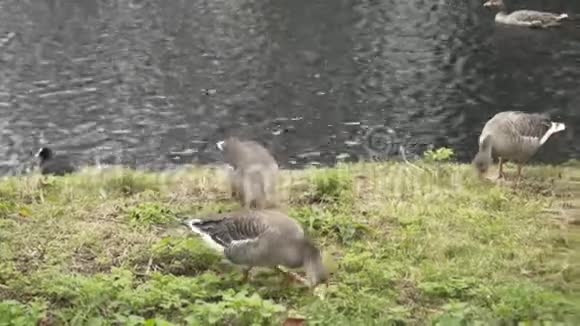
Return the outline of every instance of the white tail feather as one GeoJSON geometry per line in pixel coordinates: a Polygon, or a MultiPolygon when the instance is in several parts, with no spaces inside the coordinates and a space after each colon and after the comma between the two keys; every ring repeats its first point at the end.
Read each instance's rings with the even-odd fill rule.
{"type": "Polygon", "coordinates": [[[558,19],[560,20],[569,18],[568,14],[564,13],[563,13],[559,15],[558,19]]]}
{"type": "Polygon", "coordinates": [[[559,123],[553,122],[552,124],[552,128],[554,129],[553,133],[554,133],[565,130],[566,128],[564,123],[559,123]]]}
{"type": "Polygon", "coordinates": [[[202,240],[212,248],[220,252],[223,252],[224,248],[218,243],[211,238],[211,237],[196,226],[193,224],[198,223],[202,221],[198,219],[191,219],[193,220],[188,220],[186,223],[190,228],[193,232],[201,236],[202,240]]]}
{"type": "Polygon", "coordinates": [[[566,129],[565,124],[563,123],[552,122],[552,124],[548,131],[545,133],[540,142],[542,144],[544,144],[552,134],[562,131],[566,129]]]}
{"type": "Polygon", "coordinates": [[[225,141],[220,141],[216,143],[216,147],[217,146],[219,150],[223,151],[223,148],[225,141]]]}

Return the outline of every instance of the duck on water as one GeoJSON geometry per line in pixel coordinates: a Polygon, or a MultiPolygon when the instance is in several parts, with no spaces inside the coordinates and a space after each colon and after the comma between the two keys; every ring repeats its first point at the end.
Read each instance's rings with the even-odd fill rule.
{"type": "Polygon", "coordinates": [[[498,12],[495,17],[495,22],[503,24],[521,26],[525,26],[535,28],[543,28],[560,26],[562,21],[569,18],[568,14],[564,13],[559,14],[530,10],[517,10],[510,13],[507,13],[505,4],[504,4],[503,0],[489,0],[482,5],[487,8],[498,10],[498,12]]]}

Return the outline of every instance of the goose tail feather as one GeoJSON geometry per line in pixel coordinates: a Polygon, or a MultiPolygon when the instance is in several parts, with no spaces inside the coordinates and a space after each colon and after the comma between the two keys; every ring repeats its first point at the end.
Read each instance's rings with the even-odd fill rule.
{"type": "Polygon", "coordinates": [[[565,130],[566,128],[564,123],[554,122],[553,123],[552,121],[551,126],[548,130],[544,135],[541,140],[541,144],[544,144],[551,135],[558,132],[565,130]]]}
{"type": "Polygon", "coordinates": [[[566,129],[566,127],[564,123],[554,122],[552,122],[552,128],[554,129],[554,133],[562,131],[566,129]]]}
{"type": "Polygon", "coordinates": [[[212,238],[212,236],[203,229],[201,225],[204,221],[197,219],[191,219],[183,222],[191,231],[200,236],[205,243],[210,247],[215,250],[219,252],[224,252],[224,247],[212,238]]]}

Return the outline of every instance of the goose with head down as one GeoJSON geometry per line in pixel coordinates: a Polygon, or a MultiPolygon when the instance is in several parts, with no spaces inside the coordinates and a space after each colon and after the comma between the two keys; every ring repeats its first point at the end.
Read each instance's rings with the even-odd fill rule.
{"type": "Polygon", "coordinates": [[[254,267],[270,267],[286,273],[279,268],[280,265],[292,269],[301,267],[305,269],[307,280],[296,275],[286,274],[313,287],[320,283],[328,281],[328,272],[322,261],[321,252],[317,247],[305,234],[299,223],[283,213],[272,210],[243,210],[235,212],[218,214],[204,219],[190,219],[184,223],[195,233],[199,235],[208,245],[224,254],[226,258],[234,264],[247,266],[244,272],[244,280],[248,280],[250,270],[254,267]]]}
{"type": "Polygon", "coordinates": [[[489,120],[485,125],[479,138],[479,150],[472,161],[481,177],[493,163],[492,153],[499,158],[499,166],[498,179],[503,178],[503,166],[504,160],[512,161],[518,165],[517,183],[520,181],[522,165],[526,163],[553,134],[565,130],[566,126],[562,123],[552,121],[547,114],[531,113],[527,113],[519,111],[507,111],[498,113],[489,120]]]}
{"type": "Polygon", "coordinates": [[[517,10],[510,13],[506,13],[506,8],[503,0],[488,0],[483,5],[484,7],[497,10],[499,10],[495,17],[495,22],[503,24],[521,26],[541,28],[551,27],[555,27],[560,25],[562,21],[569,18],[566,13],[559,14],[530,10],[517,10]]]}

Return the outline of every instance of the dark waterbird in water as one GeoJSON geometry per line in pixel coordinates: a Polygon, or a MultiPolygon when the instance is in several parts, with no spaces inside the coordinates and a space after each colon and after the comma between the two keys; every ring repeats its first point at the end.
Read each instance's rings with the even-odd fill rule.
{"type": "Polygon", "coordinates": [[[553,134],[565,130],[565,123],[553,122],[547,114],[531,113],[527,113],[519,111],[506,111],[498,113],[487,122],[484,127],[479,138],[479,150],[473,160],[474,165],[481,176],[485,173],[493,163],[493,159],[492,155],[499,158],[499,169],[497,179],[503,178],[503,164],[506,159],[517,164],[518,169],[517,182],[520,180],[522,165],[526,163],[539,149],[549,138],[553,134]]]}
{"type": "Polygon", "coordinates": [[[71,173],[75,172],[76,169],[68,157],[60,155],[55,155],[54,151],[47,147],[41,147],[35,156],[39,159],[39,167],[42,174],[47,175],[55,175],[60,176],[71,173]]]}

